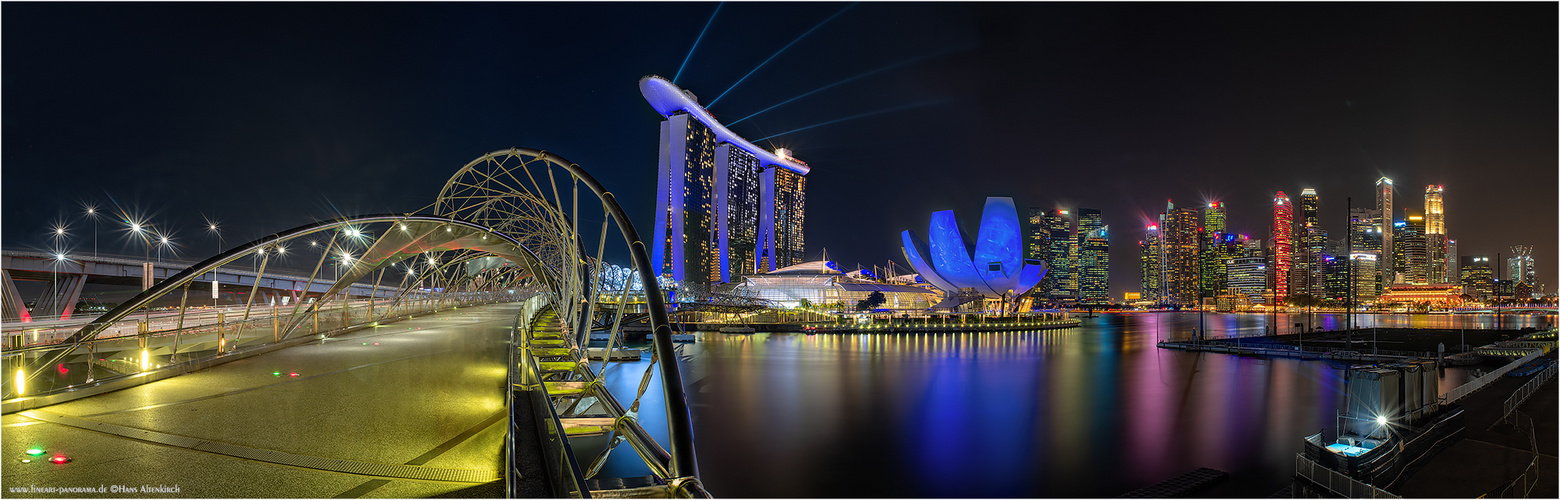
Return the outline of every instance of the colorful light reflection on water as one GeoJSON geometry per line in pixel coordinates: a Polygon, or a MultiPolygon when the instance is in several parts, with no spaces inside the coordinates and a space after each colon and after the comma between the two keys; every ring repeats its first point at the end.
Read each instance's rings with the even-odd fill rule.
{"type": "MultiPolygon", "coordinates": [[[[726,335],[702,332],[698,343],[684,346],[683,370],[692,409],[701,477],[711,492],[728,497],[1113,497],[1203,466],[1231,472],[1231,480],[1199,495],[1264,497],[1286,486],[1303,436],[1335,426],[1335,413],[1343,401],[1341,367],[1322,362],[1201,354],[1155,348],[1157,339],[1188,338],[1199,323],[1196,313],[1128,313],[1086,318],[1080,328],[1016,333],[809,335],[795,334],[726,335]]],[[[1362,315],[1356,325],[1489,328],[1495,324],[1492,316],[1362,315]]],[[[1271,320],[1283,326],[1306,321],[1305,316],[1209,315],[1202,320],[1212,335],[1260,332],[1271,320]]],[[[652,390],[640,420],[658,439],[664,439],[664,417],[652,390]]],[[[613,392],[631,395],[641,370],[627,365],[613,392]]],[[[1443,376],[1443,391],[1467,379],[1464,371],[1450,368],[1443,376]]],[[[1543,317],[1518,317],[1507,326],[1546,326],[1543,317]]],[[[1316,325],[1342,325],[1342,317],[1318,314],[1309,319],[1316,325]]]]}

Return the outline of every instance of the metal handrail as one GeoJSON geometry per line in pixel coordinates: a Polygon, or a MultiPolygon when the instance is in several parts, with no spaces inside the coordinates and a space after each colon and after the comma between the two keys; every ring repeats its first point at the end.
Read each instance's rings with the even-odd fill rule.
{"type": "Polygon", "coordinates": [[[1493,382],[1512,370],[1542,355],[1543,351],[1534,349],[1527,355],[1499,368],[1495,371],[1468,382],[1450,391],[1441,397],[1440,401],[1442,405],[1453,403],[1493,382]]]}
{"type": "Polygon", "coordinates": [[[1295,473],[1313,484],[1345,498],[1402,498],[1387,491],[1359,481],[1353,478],[1321,465],[1305,457],[1303,452],[1295,455],[1295,473]]]}
{"type": "Polygon", "coordinates": [[[1557,366],[1552,364],[1543,370],[1533,379],[1529,381],[1519,388],[1509,397],[1503,402],[1503,414],[1501,420],[1504,421],[1508,419],[1514,411],[1542,386],[1555,377],[1557,372],[1557,366]]]}
{"type": "Polygon", "coordinates": [[[547,481],[553,496],[561,498],[571,497],[590,498],[590,491],[585,485],[586,479],[564,431],[564,427],[551,401],[534,358],[530,352],[530,337],[535,315],[543,309],[552,307],[550,298],[545,294],[538,294],[525,302],[516,317],[512,332],[510,374],[511,389],[507,395],[511,414],[506,457],[509,496],[516,496],[515,487],[521,478],[513,457],[517,449],[514,444],[514,437],[520,433],[545,432],[547,437],[538,436],[543,442],[542,459],[550,468],[551,477],[547,481]],[[543,423],[535,429],[519,429],[512,413],[526,410],[543,423]],[[513,397],[516,389],[529,393],[527,408],[516,407],[513,397]]]}

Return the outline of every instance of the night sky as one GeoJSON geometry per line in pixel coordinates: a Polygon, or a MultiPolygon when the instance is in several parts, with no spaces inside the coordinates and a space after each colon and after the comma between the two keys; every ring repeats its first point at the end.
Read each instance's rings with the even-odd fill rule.
{"type": "MultiPolygon", "coordinates": [[[[806,247],[850,267],[901,260],[898,233],[908,228],[923,236],[931,211],[954,208],[972,239],[985,196],[1013,196],[1019,206],[1100,208],[1111,227],[1111,295],[1139,289],[1137,238],[1168,198],[1184,204],[1226,201],[1232,230],[1267,239],[1273,194],[1315,188],[1321,196],[1324,229],[1342,235],[1345,197],[1369,206],[1376,177],[1390,176],[1399,187],[1397,206],[1421,209],[1425,184],[1445,184],[1448,232],[1464,255],[1506,253],[1512,244],[1534,244],[1540,281],[1555,291],[1560,176],[1557,172],[1557,4],[891,4],[724,4],[690,58],[688,54],[718,4],[93,4],[6,4],[0,7],[2,241],[5,249],[47,249],[53,222],[72,221],[71,249],[90,249],[91,226],[77,217],[84,203],[146,211],[195,259],[214,253],[202,217],[221,221],[228,245],[338,214],[405,212],[428,205],[453,171],[485,152],[516,146],[550,150],[582,165],[617,195],[644,235],[650,233],[659,116],[641,99],[636,82],[647,73],[675,77],[727,124],[820,87],[852,79],[734,124],[732,129],[752,140],[818,124],[759,143],[790,148],[813,167],[807,185],[806,247]]],[[[100,236],[104,252],[136,253],[107,229],[100,236]]]]}

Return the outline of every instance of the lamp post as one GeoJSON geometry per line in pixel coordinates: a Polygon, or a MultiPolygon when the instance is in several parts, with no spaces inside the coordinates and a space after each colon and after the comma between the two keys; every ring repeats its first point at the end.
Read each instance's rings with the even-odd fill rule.
{"type": "Polygon", "coordinates": [[[158,264],[161,264],[161,254],[164,248],[171,246],[171,240],[165,235],[159,235],[157,261],[158,264]]]}
{"type": "MultiPolygon", "coordinates": [[[[150,241],[147,235],[151,230],[147,227],[142,225],[139,221],[128,221],[131,232],[135,234],[143,243],[144,255],[142,270],[143,274],[143,291],[150,288],[152,268],[150,260],[150,241]]],[[[149,307],[143,307],[144,319],[149,325],[149,307]]]]}
{"type": "Polygon", "coordinates": [[[99,215],[95,206],[87,205],[85,211],[84,216],[92,221],[93,227],[93,256],[95,260],[98,256],[97,243],[97,238],[99,215]]]}
{"type": "MultiPolygon", "coordinates": [[[[213,255],[220,254],[223,243],[222,236],[218,224],[208,219],[206,222],[208,223],[207,231],[216,237],[218,245],[216,251],[213,255]]],[[[217,269],[212,271],[213,310],[215,311],[218,306],[218,302],[220,295],[220,288],[217,269]]]]}
{"type": "Polygon", "coordinates": [[[61,224],[55,226],[52,232],[51,237],[53,241],[53,248],[56,258],[51,266],[52,270],[50,274],[50,302],[58,301],[61,294],[58,288],[57,280],[58,266],[63,259],[62,241],[68,236],[68,229],[65,225],[61,224]]]}

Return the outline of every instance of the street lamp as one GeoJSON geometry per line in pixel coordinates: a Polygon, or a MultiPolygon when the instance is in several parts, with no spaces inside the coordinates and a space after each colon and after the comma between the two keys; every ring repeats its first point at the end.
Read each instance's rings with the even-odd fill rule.
{"type": "Polygon", "coordinates": [[[159,253],[158,251],[157,260],[160,265],[161,263],[161,254],[164,248],[171,247],[171,240],[165,235],[160,235],[158,245],[159,253]]]}
{"type": "MultiPolygon", "coordinates": [[[[143,275],[143,291],[151,287],[153,269],[150,260],[150,241],[147,235],[151,229],[143,225],[140,221],[131,220],[127,220],[131,232],[140,238],[143,243],[143,250],[144,248],[142,271],[143,275]]],[[[149,323],[149,319],[150,307],[143,307],[144,316],[143,321],[149,323]]]]}
{"type": "Polygon", "coordinates": [[[91,220],[93,224],[93,254],[94,260],[97,256],[97,238],[99,214],[94,205],[87,205],[85,208],[85,217],[91,220]]]}
{"type": "MultiPolygon", "coordinates": [[[[217,254],[221,253],[221,249],[223,246],[223,239],[217,222],[206,219],[208,233],[212,234],[216,237],[218,244],[216,251],[217,254]]],[[[213,310],[217,309],[220,293],[220,288],[217,270],[212,271],[213,310]]]]}

